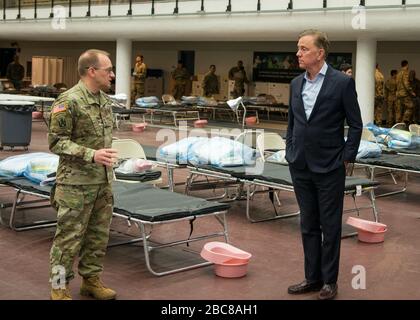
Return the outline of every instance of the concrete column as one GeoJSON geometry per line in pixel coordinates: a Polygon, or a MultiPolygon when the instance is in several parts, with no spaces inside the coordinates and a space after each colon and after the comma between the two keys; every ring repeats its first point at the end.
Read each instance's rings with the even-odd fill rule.
{"type": "Polygon", "coordinates": [[[372,39],[359,39],[357,42],[356,63],[355,74],[356,88],[358,95],[358,101],[360,106],[363,124],[374,121],[374,105],[375,83],[375,78],[374,78],[376,63],[376,59],[377,41],[372,39]]]}
{"type": "Polygon", "coordinates": [[[118,39],[116,49],[116,84],[115,90],[116,94],[120,93],[124,93],[128,96],[126,108],[130,108],[131,104],[131,62],[132,44],[131,40],[127,39],[118,39]]]}

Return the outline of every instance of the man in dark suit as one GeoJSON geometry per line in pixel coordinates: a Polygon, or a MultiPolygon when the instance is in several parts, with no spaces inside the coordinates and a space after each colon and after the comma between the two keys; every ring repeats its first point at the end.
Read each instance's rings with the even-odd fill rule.
{"type": "Polygon", "coordinates": [[[329,42],[326,34],[316,30],[307,30],[300,34],[297,55],[300,67],[307,71],[293,80],[290,87],[289,115],[286,142],[286,158],[289,164],[295,192],[300,210],[301,229],[305,260],[305,281],[288,287],[289,294],[299,294],[319,290],[319,299],[332,299],[336,296],[339,265],[342,219],[345,179],[347,165],[355,160],[363,128],[354,79],[334,69],[325,62],[329,49],[329,42]],[[349,127],[347,140],[344,139],[344,123],[346,119],[349,127]]]}

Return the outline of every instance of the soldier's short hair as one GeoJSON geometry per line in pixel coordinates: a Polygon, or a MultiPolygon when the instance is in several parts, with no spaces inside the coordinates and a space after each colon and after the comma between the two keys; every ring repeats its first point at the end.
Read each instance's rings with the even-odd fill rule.
{"type": "Polygon", "coordinates": [[[212,67],[216,68],[217,67],[213,64],[211,64],[209,68],[213,68],[212,67]]]}
{"type": "Polygon", "coordinates": [[[397,74],[398,72],[398,71],[394,69],[395,70],[391,70],[390,74],[392,75],[390,76],[393,76],[397,74]]]}
{"type": "Polygon", "coordinates": [[[347,63],[344,63],[340,65],[340,71],[345,72],[350,69],[352,69],[352,65],[351,65],[347,63]]]}
{"type": "Polygon", "coordinates": [[[304,31],[299,34],[298,39],[302,38],[302,37],[310,35],[310,36],[314,36],[315,38],[314,44],[319,48],[324,50],[325,54],[325,59],[328,57],[330,45],[327,34],[324,32],[314,29],[309,29],[304,31]]]}
{"type": "Polygon", "coordinates": [[[401,60],[401,67],[404,67],[408,65],[408,61],[407,60],[403,60],[402,62],[401,60]]]}
{"type": "Polygon", "coordinates": [[[89,49],[81,54],[78,60],[78,72],[80,76],[83,76],[87,74],[87,70],[90,67],[95,66],[93,67],[98,67],[99,61],[99,55],[104,55],[108,57],[111,55],[107,52],[102,50],[94,49],[89,49]]]}

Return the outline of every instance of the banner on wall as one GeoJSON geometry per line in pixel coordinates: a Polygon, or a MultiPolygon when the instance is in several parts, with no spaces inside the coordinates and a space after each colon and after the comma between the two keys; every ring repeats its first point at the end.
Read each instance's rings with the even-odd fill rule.
{"type": "MultiPolygon", "coordinates": [[[[303,70],[299,68],[298,59],[295,52],[254,52],[253,67],[253,81],[264,82],[290,83],[292,79],[301,74],[303,70]]],[[[339,69],[342,64],[346,63],[351,64],[352,58],[352,53],[330,53],[327,59],[327,63],[329,64],[334,68],[339,69]]]]}

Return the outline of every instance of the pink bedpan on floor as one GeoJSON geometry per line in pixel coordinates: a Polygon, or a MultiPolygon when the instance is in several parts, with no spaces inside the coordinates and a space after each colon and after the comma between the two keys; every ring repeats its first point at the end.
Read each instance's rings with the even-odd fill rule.
{"type": "Polygon", "coordinates": [[[143,132],[145,129],[147,125],[147,123],[135,123],[137,124],[132,124],[132,131],[135,132],[143,132]]]}
{"type": "Polygon", "coordinates": [[[196,120],[194,123],[194,127],[197,128],[204,128],[208,123],[209,122],[205,119],[200,119],[202,120],[196,120]]]}
{"type": "Polygon", "coordinates": [[[358,237],[359,241],[370,243],[379,243],[384,241],[384,237],[387,230],[387,225],[380,223],[353,217],[349,217],[346,223],[358,229],[358,237]]]}
{"type": "Polygon", "coordinates": [[[229,244],[222,242],[210,242],[205,244],[201,252],[201,256],[206,260],[215,264],[214,268],[216,275],[223,277],[231,278],[242,277],[246,275],[247,271],[247,266],[249,261],[252,256],[251,254],[235,247],[229,244]]]}
{"type": "Polygon", "coordinates": [[[248,117],[245,119],[246,125],[255,125],[257,122],[257,118],[254,116],[250,117],[248,117]]]}
{"type": "Polygon", "coordinates": [[[38,111],[33,111],[32,114],[32,119],[41,119],[43,116],[42,112],[38,111]]]}

